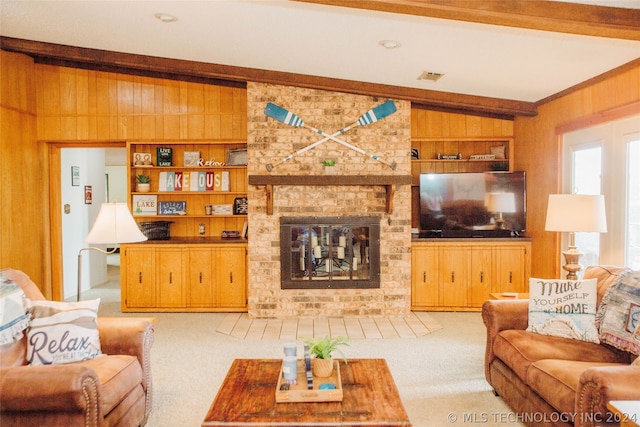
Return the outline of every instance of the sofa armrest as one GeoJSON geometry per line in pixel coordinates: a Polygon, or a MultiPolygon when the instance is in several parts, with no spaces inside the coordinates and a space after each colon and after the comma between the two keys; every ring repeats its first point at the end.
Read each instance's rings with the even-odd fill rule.
{"type": "Polygon", "coordinates": [[[640,400],[640,366],[626,365],[619,366],[605,366],[589,368],[581,374],[576,394],[576,427],[583,427],[599,425],[607,419],[608,410],[606,406],[610,400],[640,400]],[[581,414],[588,414],[588,416],[581,416],[581,414]]]}
{"type": "Polygon", "coordinates": [[[98,317],[98,327],[100,339],[101,349],[104,354],[119,355],[129,355],[136,356],[138,359],[143,371],[143,385],[146,395],[146,416],[150,413],[152,406],[152,384],[150,351],[153,344],[155,329],[154,325],[155,319],[151,318],[123,317],[98,317]]]}
{"type": "Polygon", "coordinates": [[[520,300],[488,300],[483,303],[482,310],[482,318],[486,328],[486,342],[484,366],[486,379],[491,385],[489,367],[495,358],[493,351],[493,343],[498,333],[504,330],[518,329],[523,330],[527,328],[528,324],[528,299],[520,300]]]}
{"type": "Polygon", "coordinates": [[[69,364],[38,366],[27,365],[0,369],[0,410],[17,412],[40,411],[64,412],[75,411],[80,412],[87,411],[87,419],[98,420],[98,396],[99,380],[94,370],[81,364],[69,364]]]}

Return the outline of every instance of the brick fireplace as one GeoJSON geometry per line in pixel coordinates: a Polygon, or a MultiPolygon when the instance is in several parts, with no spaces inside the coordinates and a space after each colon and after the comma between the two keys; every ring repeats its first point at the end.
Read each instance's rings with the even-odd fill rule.
{"type": "MultiPolygon", "coordinates": [[[[410,312],[411,268],[410,106],[410,102],[394,100],[398,111],[368,126],[358,126],[339,137],[346,142],[397,165],[395,169],[331,140],[278,165],[279,160],[319,140],[321,136],[307,129],[289,126],[265,115],[264,110],[267,103],[274,103],[294,113],[307,123],[330,134],[356,121],[362,114],[387,100],[364,96],[309,89],[253,83],[249,83],[247,88],[249,205],[248,299],[249,315],[256,318],[324,317],[333,316],[404,316],[410,312]],[[365,217],[375,223],[378,235],[379,281],[375,286],[359,287],[331,286],[283,288],[281,222],[296,218],[365,217]],[[336,160],[335,171],[327,175],[321,162],[326,159],[336,160]],[[276,165],[269,171],[268,164],[276,165]]],[[[334,242],[322,251],[325,257],[329,250],[336,256],[333,265],[347,268],[337,255],[340,245],[339,232],[334,242]]],[[[360,250],[359,242],[352,241],[344,248],[353,258],[353,248],[360,250]]],[[[353,267],[350,263],[349,274],[353,275],[353,267]]],[[[326,273],[318,263],[318,270],[326,273]]],[[[300,263],[299,252],[295,262],[300,263]]]]}

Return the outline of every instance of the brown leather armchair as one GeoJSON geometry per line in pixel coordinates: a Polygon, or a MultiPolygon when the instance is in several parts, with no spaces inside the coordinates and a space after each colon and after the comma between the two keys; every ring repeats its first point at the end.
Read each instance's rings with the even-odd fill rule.
{"type": "MultiPolygon", "coordinates": [[[[137,426],[145,424],[152,407],[152,382],[150,366],[150,352],[154,336],[154,318],[97,318],[102,353],[106,355],[85,361],[58,365],[32,366],[26,363],[26,335],[16,342],[0,346],[0,421],[3,427],[44,425],[49,426],[137,426]]],[[[18,283],[30,300],[44,300],[42,293],[26,274],[18,270],[4,269],[2,273],[18,283]]]]}

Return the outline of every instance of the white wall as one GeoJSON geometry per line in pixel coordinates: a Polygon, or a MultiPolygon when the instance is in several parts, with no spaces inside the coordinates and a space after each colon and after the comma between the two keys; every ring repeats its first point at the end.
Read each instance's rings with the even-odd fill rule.
{"type": "MultiPolygon", "coordinates": [[[[63,273],[64,278],[63,295],[65,300],[77,296],[77,280],[78,254],[81,248],[90,246],[84,241],[99,212],[100,207],[106,196],[105,191],[105,150],[100,148],[70,148],[61,150],[61,186],[62,201],[63,273]],[[72,186],[71,166],[80,166],[80,178],[78,186],[72,186]],[[92,186],[93,200],[92,204],[85,204],[85,187],[88,185],[92,186]],[[63,211],[68,203],[71,211],[67,214],[63,211]]],[[[82,280],[82,290],[104,283],[107,279],[107,269],[106,256],[96,251],[83,251],[82,280]]]]}

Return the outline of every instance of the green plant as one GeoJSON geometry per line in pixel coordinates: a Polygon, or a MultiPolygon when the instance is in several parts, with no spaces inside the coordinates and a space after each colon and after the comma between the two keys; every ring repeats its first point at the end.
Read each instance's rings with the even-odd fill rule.
{"type": "Polygon", "coordinates": [[[150,183],[151,179],[150,180],[150,176],[142,174],[138,174],[136,177],[136,181],[139,183],[150,183]]]}
{"type": "Polygon", "coordinates": [[[336,162],[334,159],[326,159],[321,162],[324,166],[335,166],[336,162]]]}
{"type": "Polygon", "coordinates": [[[319,359],[327,359],[331,358],[331,354],[335,351],[340,354],[346,363],[346,357],[339,347],[344,345],[348,346],[349,337],[341,336],[333,338],[327,336],[323,337],[313,338],[308,338],[303,341],[309,346],[309,350],[310,354],[315,355],[319,359]]]}

